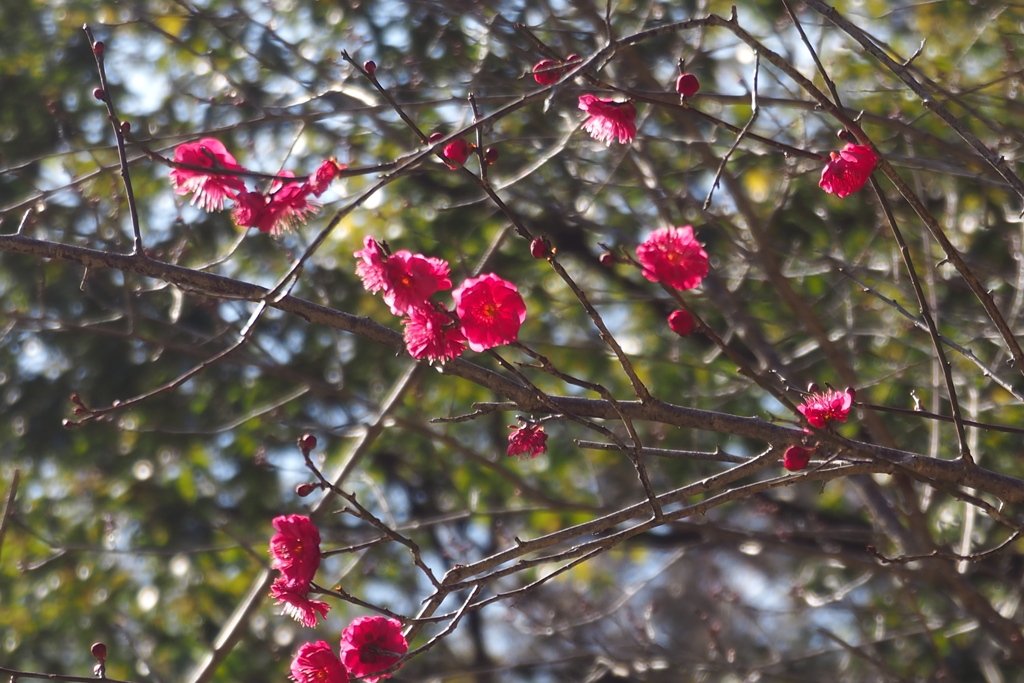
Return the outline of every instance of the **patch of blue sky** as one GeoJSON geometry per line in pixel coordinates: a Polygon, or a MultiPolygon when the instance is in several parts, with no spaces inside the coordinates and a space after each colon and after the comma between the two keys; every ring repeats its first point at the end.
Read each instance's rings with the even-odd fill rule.
{"type": "Polygon", "coordinates": [[[120,116],[148,116],[162,108],[172,90],[172,84],[169,76],[159,65],[162,58],[166,56],[166,41],[156,36],[139,37],[133,34],[118,34],[111,49],[107,50],[106,67],[109,82],[123,84],[130,96],[119,98],[116,104],[120,116]]]}
{"type": "Polygon", "coordinates": [[[271,357],[273,361],[279,364],[286,364],[290,362],[295,352],[290,349],[288,345],[281,340],[278,335],[279,331],[272,328],[277,326],[273,326],[256,336],[260,349],[265,353],[271,357]]]}
{"type": "Polygon", "coordinates": [[[51,380],[55,379],[70,368],[67,358],[47,345],[35,334],[27,333],[20,340],[20,351],[17,355],[17,363],[19,374],[25,378],[32,378],[42,375],[51,380]]]}
{"type": "Polygon", "coordinates": [[[81,197],[70,186],[73,180],[60,156],[48,156],[40,161],[40,172],[36,184],[37,188],[43,192],[52,193],[46,198],[46,202],[66,207],[75,207],[81,203],[81,197]]]}

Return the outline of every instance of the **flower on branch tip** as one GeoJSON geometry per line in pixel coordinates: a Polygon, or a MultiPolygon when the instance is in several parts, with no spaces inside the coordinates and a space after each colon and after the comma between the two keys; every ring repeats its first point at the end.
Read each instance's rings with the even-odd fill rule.
{"type": "Polygon", "coordinates": [[[355,271],[363,282],[365,288],[371,292],[383,291],[384,300],[395,315],[407,314],[413,309],[428,306],[427,301],[434,293],[450,288],[452,284],[448,277],[449,265],[445,260],[401,250],[392,254],[386,253],[379,243],[368,235],[364,240],[364,249],[354,252],[354,256],[360,259],[355,271]]]}
{"type": "Polygon", "coordinates": [[[314,196],[319,197],[324,193],[334,179],[338,177],[342,171],[348,167],[344,164],[338,163],[334,158],[330,158],[321,163],[315,172],[311,174],[304,185],[314,196]]]}
{"type": "Polygon", "coordinates": [[[563,69],[557,67],[561,67],[561,62],[553,59],[542,59],[534,65],[532,71],[534,80],[539,84],[543,86],[551,85],[557,82],[562,77],[563,69]]]}
{"type": "Polygon", "coordinates": [[[271,566],[281,572],[281,577],[286,584],[308,587],[319,567],[321,559],[320,534],[315,524],[306,516],[293,514],[275,517],[271,524],[276,532],[271,538],[269,551],[272,559],[271,566]]]}
{"type": "Polygon", "coordinates": [[[809,462],[813,451],[809,449],[794,445],[787,448],[783,456],[783,465],[786,470],[791,471],[798,471],[804,469],[809,462]]]}
{"type": "Polygon", "coordinates": [[[348,672],[328,643],[324,641],[303,643],[296,652],[290,667],[290,678],[297,683],[348,683],[349,679],[348,672]]]}
{"type": "Polygon", "coordinates": [[[626,144],[631,143],[636,134],[636,127],[634,121],[637,113],[633,104],[629,102],[617,102],[613,100],[600,98],[592,94],[579,95],[579,109],[589,114],[589,118],[584,122],[583,127],[594,139],[609,145],[616,138],[620,144],[626,144]]]}
{"type": "Polygon", "coordinates": [[[271,584],[270,595],[276,600],[276,604],[283,605],[284,613],[307,627],[312,628],[317,625],[317,615],[324,619],[331,608],[327,603],[308,598],[309,585],[302,586],[290,584],[284,576],[280,576],[271,584]]]}
{"type": "Polygon", "coordinates": [[[404,321],[404,339],[409,353],[415,358],[443,362],[460,356],[465,349],[466,341],[457,321],[448,312],[438,310],[431,306],[413,307],[404,321]]]}
{"type": "MultiPolygon", "coordinates": [[[[187,168],[173,168],[169,173],[176,194],[181,195],[193,193],[191,203],[206,211],[217,211],[222,210],[227,199],[236,197],[238,193],[245,190],[244,182],[236,175],[205,172],[187,168]]],[[[198,141],[179,145],[175,150],[174,161],[179,164],[235,172],[244,170],[218,139],[204,138],[198,141]]]]}
{"type": "Polygon", "coordinates": [[[450,169],[454,170],[464,165],[470,154],[472,149],[471,145],[464,139],[458,138],[448,143],[444,148],[442,154],[447,160],[446,164],[450,169]]]}
{"type": "Polygon", "coordinates": [[[840,152],[830,152],[831,160],[827,162],[822,172],[819,186],[826,192],[843,198],[860,190],[867,182],[878,161],[878,157],[869,146],[857,144],[846,144],[840,152]]]}
{"type": "Polygon", "coordinates": [[[526,305],[515,285],[490,272],[479,277],[466,280],[452,295],[456,303],[456,312],[461,324],[461,328],[470,348],[474,351],[479,352],[517,340],[519,330],[526,317],[526,305]]]}
{"type": "Polygon", "coordinates": [[[677,78],[676,85],[676,90],[683,98],[692,96],[698,92],[700,87],[699,81],[695,75],[691,73],[683,73],[677,78]]]}
{"type": "Polygon", "coordinates": [[[342,662],[352,676],[368,683],[375,683],[382,679],[389,678],[391,674],[377,674],[397,664],[408,649],[408,644],[401,630],[401,623],[397,620],[380,616],[367,616],[354,619],[343,632],[340,646],[342,662]]]}
{"type": "Polygon", "coordinates": [[[289,183],[283,186],[276,180],[270,194],[265,194],[258,191],[244,191],[237,195],[233,218],[238,226],[247,228],[256,227],[263,233],[270,233],[276,235],[301,223],[305,222],[307,214],[317,211],[318,205],[307,198],[312,189],[308,184],[289,183]]]}
{"type": "Polygon", "coordinates": [[[643,270],[644,277],[653,282],[661,282],[677,290],[687,290],[697,287],[709,271],[708,255],[696,239],[692,226],[687,225],[679,227],[662,228],[655,231],[635,249],[643,270]]]}
{"type": "Polygon", "coordinates": [[[799,411],[811,425],[817,428],[824,428],[828,422],[834,421],[845,422],[853,403],[855,390],[848,388],[842,392],[831,389],[823,392],[812,393],[805,397],[803,404],[797,407],[799,411]]]}
{"type": "Polygon", "coordinates": [[[534,458],[541,454],[546,452],[547,435],[542,425],[534,425],[529,424],[519,427],[509,425],[514,431],[508,436],[507,456],[526,455],[534,458]]]}
{"type": "Polygon", "coordinates": [[[533,258],[538,259],[547,258],[551,251],[549,241],[545,238],[534,238],[530,244],[530,251],[533,258]]]}
{"type": "Polygon", "coordinates": [[[667,321],[671,330],[677,334],[684,337],[689,336],[695,328],[695,323],[692,316],[686,310],[678,309],[669,314],[667,321]]]}

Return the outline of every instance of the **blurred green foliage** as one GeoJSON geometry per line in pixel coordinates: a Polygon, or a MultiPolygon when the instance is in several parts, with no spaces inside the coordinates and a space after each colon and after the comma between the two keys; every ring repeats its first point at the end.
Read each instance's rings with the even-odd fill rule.
{"type": "MultiPolygon", "coordinates": [[[[264,567],[272,517],[309,508],[293,487],[310,479],[294,441],[312,431],[328,470],[342,460],[409,363],[391,349],[270,310],[246,345],[173,390],[73,429],[73,393],[94,408],[151,392],[232,344],[254,308],[140,277],[3,254],[0,265],[0,492],[21,478],[0,551],[0,667],[87,676],[92,641],[109,644],[108,677],[138,680],[187,680],[264,567]]],[[[548,236],[566,268],[601,313],[654,395],[670,403],[743,416],[795,420],[703,335],[681,340],[664,326],[673,302],[629,265],[600,266],[602,251],[629,251],[656,226],[692,223],[712,258],[712,274],[687,301],[749,367],[795,386],[854,383],[862,403],[949,412],[930,339],[883,297],[919,314],[900,255],[868,191],[840,201],[816,187],[821,164],[748,139],[735,149],[708,210],[701,208],[735,135],[675,105],[672,87],[680,58],[703,83],[691,106],[740,128],[751,117],[752,52],[723,28],[666,32],[612,53],[587,73],[638,101],[640,133],[634,145],[603,147],[578,130],[577,95],[598,85],[573,80],[481,128],[481,143],[501,153],[488,172],[499,195],[535,233],[548,236]]],[[[109,121],[92,93],[99,81],[82,23],[104,41],[111,99],[137,142],[168,158],[180,142],[213,135],[252,171],[306,174],[331,155],[352,168],[386,163],[423,149],[419,139],[342,58],[375,59],[379,81],[425,133],[458,131],[474,121],[469,94],[486,116],[538,89],[528,71],[542,56],[592,55],[615,37],[713,12],[728,17],[732,2],[629,1],[606,3],[509,2],[205,2],[196,3],[8,2],[0,8],[0,212],[4,232],[121,253],[131,250],[131,227],[109,121]]],[[[394,680],[516,681],[845,680],[981,680],[981,670],[1024,681],[978,613],[928,563],[884,565],[864,549],[903,552],[861,494],[880,491],[923,548],[959,552],[966,506],[941,492],[880,477],[758,493],[632,539],[527,593],[472,614],[437,648],[408,662],[394,680]]],[[[504,457],[513,410],[461,422],[431,423],[432,418],[471,413],[475,402],[501,399],[482,387],[428,370],[421,372],[345,485],[364,505],[417,542],[435,573],[644,500],[634,467],[620,452],[580,449],[573,440],[598,437],[567,418],[548,422],[549,452],[529,462],[504,457]]],[[[628,379],[571,290],[530,250],[477,185],[430,158],[344,217],[306,266],[292,294],[399,329],[398,320],[358,283],[352,255],[366,235],[450,261],[456,285],[481,266],[517,283],[529,306],[521,340],[569,375],[600,384],[621,401],[634,398],[628,379]]],[[[820,16],[791,2],[846,108],[934,214],[1015,327],[1022,311],[1020,198],[894,76],[820,16]]],[[[914,72],[965,127],[1017,167],[1023,11],[1011,3],[923,3],[871,1],[834,4],[901,61],[915,55],[914,72]]],[[[376,173],[336,181],[310,224],[280,237],[239,233],[228,213],[204,214],[173,194],[164,165],[128,145],[145,246],[152,257],[271,287],[336,212],[370,186],[376,173]]],[[[941,330],[1019,391],[1002,344],[977,302],[888,180],[879,178],[908,240],[941,330]]],[[[210,680],[282,679],[297,643],[322,638],[335,645],[342,627],[366,610],[339,602],[317,631],[302,629],[265,600],[210,680]]],[[[405,549],[393,542],[330,557],[317,580],[411,617],[431,589],[405,549]]],[[[751,133],[822,156],[839,147],[835,123],[780,70],[762,60],[758,76],[759,117],[751,133]]],[[[946,459],[958,452],[953,426],[899,413],[863,411],[839,433],[946,459]]],[[[782,2],[736,2],[739,24],[826,89],[782,2]]],[[[964,356],[951,354],[960,401],[971,420],[1017,426],[1024,415],[1019,401],[964,356]]],[[[1019,546],[970,567],[962,585],[1019,625],[1019,546]]],[[[766,445],[726,434],[636,423],[645,446],[754,455],[766,445]]],[[[1021,477],[1018,435],[982,429],[971,446],[986,468],[1021,477]]],[[[721,462],[647,458],[653,486],[659,493],[722,471],[721,462]]],[[[375,537],[336,502],[321,523],[325,549],[343,548],[375,537]]],[[[1009,537],[1007,528],[978,513],[972,549],[991,548],[1009,537]]],[[[545,564],[494,582],[485,596],[515,590],[551,571],[545,564]]],[[[597,396],[548,375],[517,366],[547,393],[597,396]]],[[[503,372],[493,359],[473,353],[472,361],[503,372]]],[[[525,354],[501,350],[510,363],[527,363],[525,354]]]]}

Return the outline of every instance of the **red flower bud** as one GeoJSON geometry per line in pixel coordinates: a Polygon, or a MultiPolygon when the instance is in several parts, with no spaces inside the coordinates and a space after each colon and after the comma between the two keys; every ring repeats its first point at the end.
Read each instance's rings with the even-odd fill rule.
{"type": "Polygon", "coordinates": [[[616,263],[616,257],[610,252],[606,251],[601,254],[599,258],[600,264],[606,267],[610,267],[616,263]]]}
{"type": "Polygon", "coordinates": [[[786,470],[793,471],[799,471],[806,467],[810,460],[812,452],[811,450],[798,446],[790,446],[785,451],[783,457],[783,465],[786,470]]]}
{"type": "Polygon", "coordinates": [[[691,315],[686,310],[677,309],[670,314],[667,319],[670,329],[677,334],[684,337],[689,336],[693,331],[695,327],[695,323],[691,315]]]}
{"type": "Polygon", "coordinates": [[[451,169],[456,169],[460,167],[465,163],[469,156],[471,151],[471,146],[465,139],[459,138],[452,141],[445,146],[442,154],[447,160],[446,165],[451,169]]]}
{"type": "Polygon", "coordinates": [[[677,78],[676,85],[676,91],[683,97],[688,97],[697,93],[700,87],[699,82],[695,75],[688,73],[683,73],[677,78]]]}
{"type": "Polygon", "coordinates": [[[363,67],[364,71],[371,77],[374,77],[377,69],[376,63],[372,60],[367,60],[369,61],[364,62],[363,67]]]}
{"type": "Polygon", "coordinates": [[[560,62],[550,59],[542,59],[533,66],[533,76],[535,81],[539,84],[545,86],[555,84],[560,78],[563,70],[556,68],[560,66],[560,62]]]}
{"type": "Polygon", "coordinates": [[[95,55],[100,56],[104,55],[105,44],[101,41],[97,41],[92,44],[92,49],[95,55]]]}
{"type": "Polygon", "coordinates": [[[307,497],[312,493],[319,488],[316,483],[306,482],[308,483],[303,483],[296,486],[295,493],[300,497],[307,497]]]}
{"type": "Polygon", "coordinates": [[[536,238],[531,241],[530,248],[531,255],[537,259],[547,258],[549,251],[548,244],[544,238],[536,238]]]}
{"type": "Polygon", "coordinates": [[[580,56],[575,53],[571,53],[573,54],[568,55],[565,60],[566,63],[571,63],[580,60],[580,56]]]}
{"type": "Polygon", "coordinates": [[[103,101],[106,96],[104,89],[98,87],[93,90],[93,97],[98,100],[103,101]]]}
{"type": "Polygon", "coordinates": [[[439,141],[445,137],[443,133],[438,131],[430,134],[428,138],[428,143],[435,143],[439,141]]]}
{"type": "Polygon", "coordinates": [[[493,165],[497,161],[499,157],[499,153],[497,149],[492,147],[490,147],[485,150],[485,156],[484,154],[485,162],[489,165],[493,165]]]}
{"type": "Polygon", "coordinates": [[[130,132],[131,128],[131,126],[130,122],[126,121],[121,121],[120,126],[122,133],[126,133],[130,132]]]}
{"type": "Polygon", "coordinates": [[[298,445],[304,454],[310,453],[317,445],[317,440],[315,436],[311,434],[304,434],[298,441],[298,445]]]}
{"type": "Polygon", "coordinates": [[[92,656],[98,660],[103,661],[107,658],[107,649],[106,645],[102,642],[95,642],[91,647],[91,652],[92,656]]]}

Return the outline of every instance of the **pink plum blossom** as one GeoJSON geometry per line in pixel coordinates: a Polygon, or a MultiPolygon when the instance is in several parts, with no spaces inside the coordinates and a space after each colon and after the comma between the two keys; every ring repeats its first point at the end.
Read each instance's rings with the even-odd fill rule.
{"type": "Polygon", "coordinates": [[[589,114],[589,118],[584,122],[583,127],[594,139],[609,145],[616,138],[620,144],[628,144],[633,140],[636,134],[636,127],[634,121],[637,112],[633,104],[629,102],[619,102],[609,99],[599,98],[591,93],[579,96],[579,108],[589,114]]]}
{"type": "MultiPolygon", "coordinates": [[[[245,190],[244,182],[235,174],[210,173],[184,168],[174,168],[169,172],[176,194],[182,195],[193,193],[191,203],[207,211],[218,211],[224,209],[224,202],[245,190]]],[[[228,171],[245,171],[219,140],[211,138],[204,138],[198,141],[179,145],[175,150],[174,161],[181,164],[228,171]]]]}
{"type": "Polygon", "coordinates": [[[271,524],[277,532],[271,538],[270,543],[271,567],[280,571],[285,582],[292,585],[308,585],[313,579],[321,561],[320,534],[314,523],[306,516],[293,514],[275,517],[271,524]]]}
{"type": "Polygon", "coordinates": [[[680,227],[663,228],[655,231],[642,243],[636,249],[638,258],[643,268],[643,276],[652,282],[661,282],[677,290],[687,290],[698,286],[709,270],[708,255],[697,240],[692,227],[687,225],[680,227]]]}
{"type": "Polygon", "coordinates": [[[304,585],[297,585],[289,583],[284,576],[280,576],[271,584],[270,596],[274,598],[277,604],[283,606],[284,613],[307,627],[312,628],[317,625],[317,616],[325,618],[331,607],[326,603],[308,598],[309,584],[304,585]]]}
{"type": "Polygon", "coordinates": [[[236,198],[236,206],[233,212],[235,223],[241,227],[256,227],[263,233],[270,233],[276,235],[299,224],[304,223],[308,214],[316,211],[319,205],[309,200],[308,196],[312,190],[307,184],[289,183],[282,187],[280,182],[275,182],[275,187],[268,195],[258,191],[243,191],[236,198]]]}
{"type": "Polygon", "coordinates": [[[349,676],[347,671],[328,643],[324,641],[302,643],[294,657],[290,667],[290,678],[297,683],[348,683],[349,676]]]}
{"type": "Polygon", "coordinates": [[[838,198],[843,198],[860,190],[867,182],[878,161],[878,157],[869,146],[851,143],[846,145],[840,152],[830,152],[831,159],[826,165],[822,172],[819,186],[828,193],[835,194],[838,198]]]}
{"type": "Polygon", "coordinates": [[[526,306],[515,285],[491,273],[465,281],[453,294],[456,304],[456,312],[461,323],[461,328],[470,348],[474,351],[479,352],[516,341],[520,327],[526,317],[526,306]]]}
{"type": "Polygon", "coordinates": [[[817,428],[824,428],[828,422],[834,421],[845,422],[847,418],[855,396],[855,391],[849,388],[842,392],[830,389],[826,391],[813,393],[806,396],[802,405],[796,407],[811,425],[817,428]]]}
{"type": "Polygon", "coordinates": [[[382,679],[389,678],[391,674],[376,674],[395,665],[408,650],[408,644],[401,630],[401,623],[397,620],[380,616],[367,616],[354,619],[342,633],[341,648],[341,661],[351,675],[368,683],[375,683],[382,679]]]}
{"type": "Polygon", "coordinates": [[[408,316],[404,321],[404,337],[408,351],[415,358],[443,362],[460,356],[465,348],[466,341],[457,321],[447,312],[438,310],[429,305],[410,309],[408,316]]]}
{"type": "Polygon", "coordinates": [[[524,455],[535,457],[547,451],[547,435],[542,425],[534,425],[528,424],[517,428],[508,436],[507,456],[524,455]]]}

